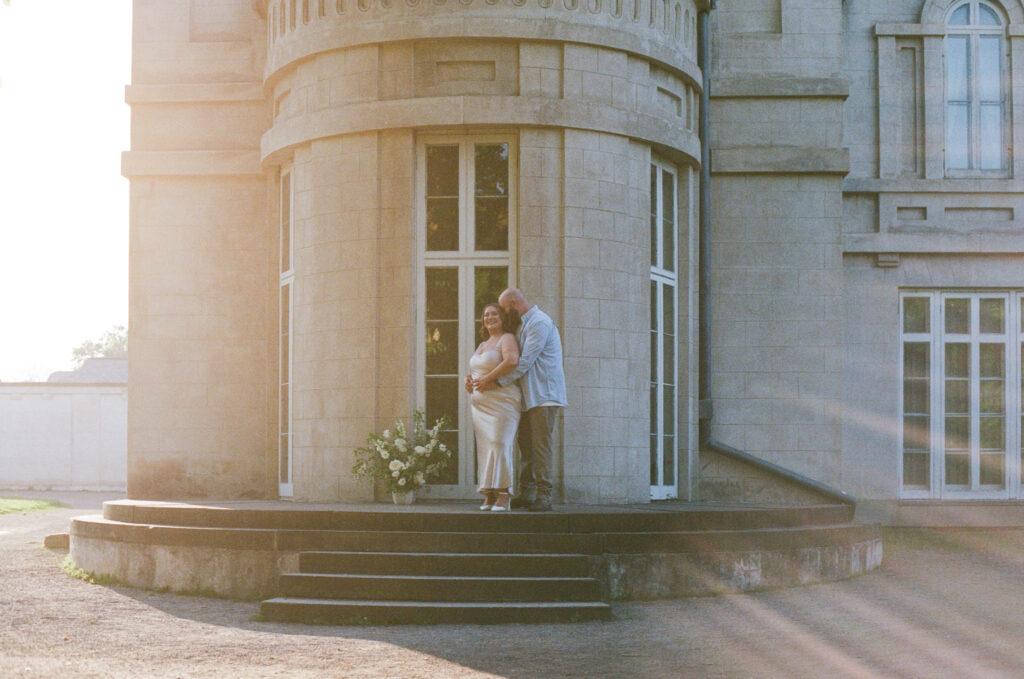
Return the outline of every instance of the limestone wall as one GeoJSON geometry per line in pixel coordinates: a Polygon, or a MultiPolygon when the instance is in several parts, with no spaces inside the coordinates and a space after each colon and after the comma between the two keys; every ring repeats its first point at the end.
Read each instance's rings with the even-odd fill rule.
{"type": "Polygon", "coordinates": [[[843,135],[843,107],[849,87],[838,74],[842,53],[841,2],[809,3],[766,0],[751,4],[725,0],[712,14],[713,80],[711,108],[711,331],[710,364],[714,413],[712,436],[724,443],[825,483],[840,485],[843,323],[840,230],[842,211],[841,179],[850,166],[843,135]]]}
{"type": "Polygon", "coordinates": [[[264,173],[258,163],[259,134],[269,125],[269,106],[263,99],[259,80],[264,50],[261,18],[248,2],[210,4],[199,0],[137,0],[134,5],[133,79],[125,97],[132,106],[132,149],[124,155],[123,172],[131,181],[129,422],[128,494],[136,498],[276,496],[276,284],[277,232],[269,228],[273,207],[264,173]]]}

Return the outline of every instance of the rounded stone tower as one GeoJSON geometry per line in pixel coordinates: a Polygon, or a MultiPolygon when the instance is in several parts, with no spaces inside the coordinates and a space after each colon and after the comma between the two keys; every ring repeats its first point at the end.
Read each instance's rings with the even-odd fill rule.
{"type": "Polygon", "coordinates": [[[267,4],[265,90],[273,102],[273,125],[262,137],[262,163],[280,176],[281,432],[281,491],[303,499],[356,499],[370,492],[350,477],[351,451],[393,418],[424,407],[430,421],[445,412],[454,420],[447,442],[458,451],[458,468],[430,490],[437,497],[465,497],[475,489],[473,445],[461,380],[476,342],[480,310],[506,286],[515,283],[562,328],[570,406],[564,412],[555,466],[564,499],[585,502],[647,501],[653,486],[676,487],[683,461],[651,451],[685,449],[690,427],[686,341],[695,167],[701,158],[696,128],[700,75],[696,63],[696,10],[694,0],[283,0],[267,4]]]}
{"type": "Polygon", "coordinates": [[[129,425],[129,493],[134,497],[285,497],[321,501],[366,499],[373,491],[352,477],[353,451],[368,435],[419,409],[454,420],[448,438],[459,465],[429,486],[432,497],[472,497],[475,490],[473,440],[461,379],[477,342],[481,307],[514,284],[556,321],[563,340],[569,403],[558,423],[553,474],[557,501],[635,502],[657,497],[689,497],[689,451],[695,447],[693,356],[696,169],[701,155],[696,126],[701,78],[696,62],[697,0],[176,0],[158,5],[136,0],[132,86],[133,139],[123,167],[132,184],[132,348],[129,425]]]}

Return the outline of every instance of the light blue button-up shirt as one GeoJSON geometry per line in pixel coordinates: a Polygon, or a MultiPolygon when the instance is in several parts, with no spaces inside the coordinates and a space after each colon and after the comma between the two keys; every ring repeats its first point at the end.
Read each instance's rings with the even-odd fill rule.
{"type": "Polygon", "coordinates": [[[518,365],[514,370],[498,378],[498,383],[505,386],[519,379],[523,400],[523,411],[539,406],[567,406],[567,400],[560,334],[552,319],[535,305],[522,316],[522,325],[518,333],[520,348],[520,357],[518,365]]]}

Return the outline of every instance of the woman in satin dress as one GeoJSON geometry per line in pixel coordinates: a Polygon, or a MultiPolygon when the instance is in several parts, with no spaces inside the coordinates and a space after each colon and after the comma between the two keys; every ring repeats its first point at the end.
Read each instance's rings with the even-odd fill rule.
{"type": "Polygon", "coordinates": [[[514,332],[518,326],[518,317],[512,318],[496,303],[485,305],[482,316],[483,340],[470,359],[470,375],[465,382],[470,395],[471,414],[476,440],[479,492],[485,496],[481,510],[508,511],[509,507],[515,440],[521,413],[521,394],[518,382],[503,387],[496,382],[497,378],[511,371],[519,364],[519,346],[514,332]]]}

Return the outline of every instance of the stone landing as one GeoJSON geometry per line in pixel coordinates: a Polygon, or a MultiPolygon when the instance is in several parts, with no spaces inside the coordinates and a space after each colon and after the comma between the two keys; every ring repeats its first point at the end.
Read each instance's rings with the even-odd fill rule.
{"type": "Polygon", "coordinates": [[[176,503],[121,500],[105,503],[102,515],[75,518],[70,529],[70,552],[76,564],[89,572],[112,576],[131,586],[250,599],[272,598],[262,604],[264,618],[310,622],[478,622],[600,619],[609,615],[607,600],[662,598],[753,590],[837,580],[879,567],[883,549],[877,528],[852,523],[853,506],[761,507],[663,503],[634,506],[559,506],[549,514],[479,512],[472,503],[420,503],[407,508],[388,505],[307,505],[279,502],[228,502],[176,503]]]}

